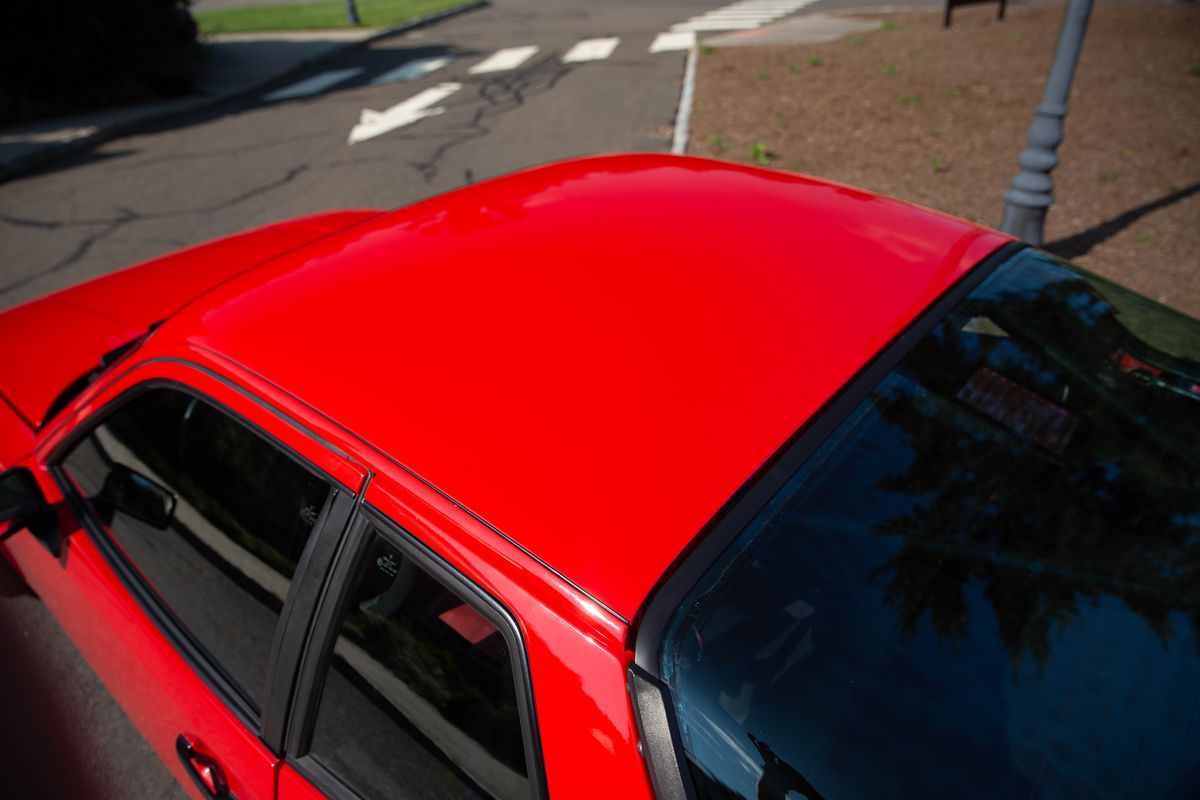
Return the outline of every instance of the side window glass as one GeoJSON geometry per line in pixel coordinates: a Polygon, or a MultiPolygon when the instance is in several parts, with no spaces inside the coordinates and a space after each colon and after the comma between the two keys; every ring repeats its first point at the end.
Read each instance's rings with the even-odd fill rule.
{"type": "Polygon", "coordinates": [[[375,533],[368,553],[353,579],[349,610],[342,619],[316,718],[310,751],[313,758],[364,797],[489,798],[529,798],[530,790],[511,657],[506,639],[486,616],[375,533]]]}
{"type": "Polygon", "coordinates": [[[97,520],[190,636],[240,690],[256,712],[261,706],[271,640],[297,563],[331,486],[245,425],[205,401],[176,389],[158,388],[141,395],[106,418],[72,449],[60,464],[97,520]]]}

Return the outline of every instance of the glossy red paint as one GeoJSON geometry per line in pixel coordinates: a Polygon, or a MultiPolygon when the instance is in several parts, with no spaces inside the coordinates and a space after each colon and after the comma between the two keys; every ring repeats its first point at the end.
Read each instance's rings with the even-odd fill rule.
{"type": "Polygon", "coordinates": [[[393,470],[372,478],[365,500],[448,560],[450,564],[512,611],[522,629],[533,686],[538,731],[550,795],[583,798],[649,798],[653,796],[637,749],[637,735],[625,686],[628,656],[625,650],[627,627],[598,605],[457,506],[416,479],[393,470]],[[596,777],[586,785],[580,785],[579,776],[587,773],[596,777]]]}
{"type": "Polygon", "coordinates": [[[380,214],[376,211],[346,211],[311,216],[268,226],[187,249],[64,290],[0,314],[0,374],[7,376],[2,391],[32,426],[38,426],[54,397],[69,383],[98,365],[100,355],[145,334],[149,326],[160,321],[205,291],[235,275],[311,241],[380,214]]]}
{"type": "Polygon", "coordinates": [[[58,560],[30,535],[14,536],[3,545],[162,758],[193,794],[173,747],[180,732],[220,764],[236,797],[294,800],[323,796],[306,778],[304,759],[279,758],[213,693],[141,610],[90,537],[80,531],[43,465],[79,425],[146,380],[171,380],[195,387],[289,446],[356,493],[371,474],[364,500],[423,542],[512,613],[524,637],[549,792],[554,797],[651,798],[625,682],[632,620],[656,582],[722,503],[853,375],[973,264],[1009,240],[994,232],[859,191],[791,175],[692,159],[630,155],[563,163],[482,184],[372,220],[369,211],[325,218],[323,231],[354,226],[324,237],[282,227],[201,247],[0,315],[0,338],[25,341],[77,311],[87,329],[0,360],[10,404],[0,403],[0,466],[29,463],[61,517],[68,549],[58,560]],[[181,304],[185,307],[39,433],[31,425],[56,393],[126,332],[134,335],[181,304]],[[318,240],[273,259],[272,254],[313,238],[318,240]],[[106,308],[131,308],[112,320],[106,308]]]}
{"type": "Polygon", "coordinates": [[[220,353],[296,394],[453,497],[625,619],[631,619],[674,558],[748,477],[862,366],[973,264],[1008,240],[995,232],[868,193],[803,177],[723,163],[663,156],[621,156],[565,162],[469,187],[357,226],[233,280],[167,323],[162,333],[220,353]]]}
{"type": "MultiPolygon", "coordinates": [[[[174,741],[182,733],[220,766],[234,795],[243,800],[272,800],[278,759],[212,690],[151,621],[89,535],[82,529],[50,474],[43,468],[34,470],[44,493],[58,513],[64,553],[56,558],[30,534],[6,539],[4,549],[153,749],[185,788],[200,798],[176,754],[174,741]]],[[[367,472],[348,458],[315,443],[310,435],[291,425],[283,424],[275,413],[213,376],[169,358],[183,353],[162,354],[117,372],[75,410],[80,419],[102,411],[128,391],[147,381],[166,381],[191,386],[264,431],[356,492],[367,472]]],[[[68,441],[72,427],[58,426],[38,440],[36,463],[45,463],[51,452],[68,441]]]]}

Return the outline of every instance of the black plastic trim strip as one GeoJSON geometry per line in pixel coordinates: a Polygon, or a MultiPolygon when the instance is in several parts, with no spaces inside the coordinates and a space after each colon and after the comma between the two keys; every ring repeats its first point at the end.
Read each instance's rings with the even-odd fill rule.
{"type": "Polygon", "coordinates": [[[683,745],[667,688],[661,681],[633,664],[629,667],[627,682],[640,738],[638,748],[646,765],[657,800],[684,800],[697,796],[689,772],[676,754],[683,753],[683,745]]]}
{"type": "Polygon", "coordinates": [[[380,536],[493,623],[504,637],[510,655],[524,740],[528,776],[532,797],[548,798],[527,650],[520,626],[505,606],[418,539],[369,505],[360,502],[360,512],[353,522],[326,585],[301,664],[301,672],[284,747],[292,767],[331,797],[356,800],[359,796],[308,754],[315,720],[340,623],[352,598],[352,580],[369,554],[369,547],[373,536],[380,536]]]}
{"type": "MultiPolygon", "coordinates": [[[[178,651],[201,678],[250,730],[258,731],[264,742],[277,756],[281,753],[282,730],[271,718],[271,714],[285,714],[291,681],[286,679],[287,672],[295,675],[298,665],[281,660],[275,649],[283,644],[281,632],[285,617],[293,618],[297,582],[306,583],[314,579],[300,571],[311,562],[313,570],[323,568],[310,554],[327,535],[323,526],[339,519],[331,511],[339,496],[349,496],[353,505],[354,492],[273,435],[230,409],[222,403],[195,388],[171,379],[154,378],[129,388],[82,422],[52,450],[46,462],[75,516],[135,600],[159,630],[178,651]],[[270,672],[263,696],[264,707],[260,709],[239,687],[201,643],[194,638],[117,544],[94,518],[87,503],[78,496],[74,483],[61,465],[61,460],[73,446],[107,418],[141,395],[158,388],[168,388],[202,400],[243,425],[330,486],[330,492],[303,551],[280,614],[268,659],[269,670],[283,671],[282,677],[270,672]],[[288,685],[281,709],[279,700],[266,692],[284,692],[280,685],[288,685]],[[267,729],[277,734],[273,741],[266,738],[267,729]]],[[[243,394],[265,408],[271,407],[242,390],[243,394]]]]}
{"type": "Polygon", "coordinates": [[[289,589],[288,600],[281,612],[269,657],[265,694],[266,707],[263,714],[261,738],[277,755],[283,752],[286,723],[300,666],[300,660],[314,614],[329,571],[355,509],[357,501],[354,495],[334,488],[329,502],[315,525],[299,561],[289,589]]]}

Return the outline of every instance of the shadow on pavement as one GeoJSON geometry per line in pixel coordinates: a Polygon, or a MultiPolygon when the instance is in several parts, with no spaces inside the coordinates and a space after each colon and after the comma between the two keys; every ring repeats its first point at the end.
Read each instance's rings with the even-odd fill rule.
{"type": "Polygon", "coordinates": [[[1077,258],[1087,253],[1097,245],[1114,236],[1141,218],[1155,211],[1180,201],[1200,191],[1200,182],[1194,184],[1132,209],[1082,232],[1044,245],[1043,249],[1067,260],[1077,258]]]}

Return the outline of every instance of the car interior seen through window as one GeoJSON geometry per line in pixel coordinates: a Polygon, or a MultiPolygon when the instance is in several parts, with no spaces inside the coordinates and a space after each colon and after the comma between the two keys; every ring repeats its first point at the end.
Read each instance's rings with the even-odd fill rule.
{"type": "Polygon", "coordinates": [[[208,402],[176,389],[161,387],[144,392],[115,410],[78,442],[60,464],[95,518],[185,631],[235,685],[256,713],[262,706],[269,653],[280,612],[301,553],[330,492],[330,485],[251,429],[208,402]]]}
{"type": "Polygon", "coordinates": [[[394,797],[515,799],[531,796],[512,660],[508,642],[490,618],[403,553],[383,534],[373,531],[366,554],[354,575],[348,611],[341,621],[316,718],[310,753],[318,763],[362,796],[374,800],[394,797]]]}
{"type": "Polygon", "coordinates": [[[948,798],[1200,798],[1200,426],[1200,347],[1184,319],[1041,254],[1026,251],[994,273],[858,404],[706,574],[674,616],[661,653],[694,782],[702,798],[948,798]]]}

